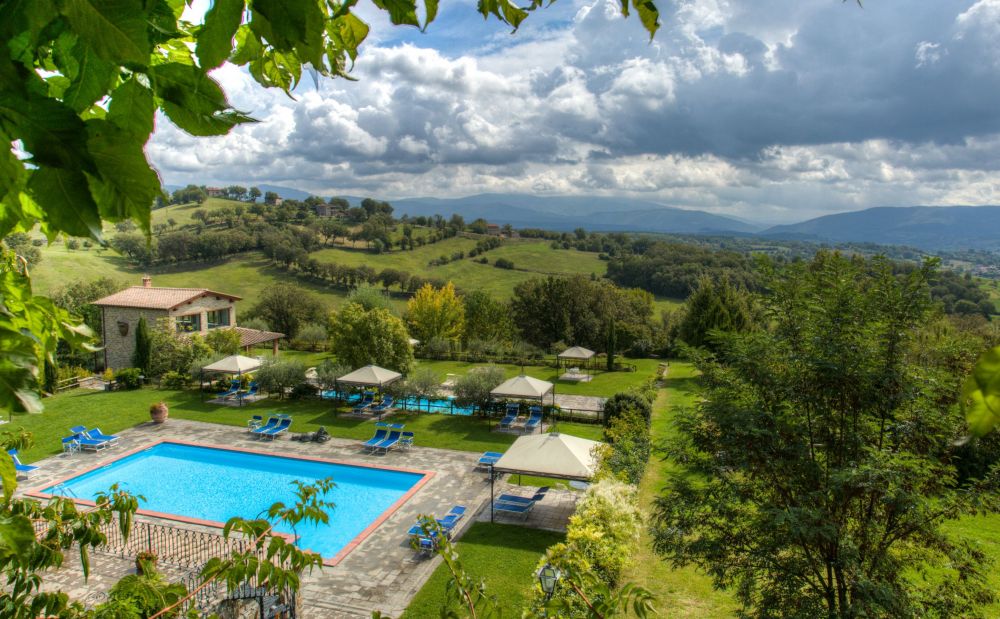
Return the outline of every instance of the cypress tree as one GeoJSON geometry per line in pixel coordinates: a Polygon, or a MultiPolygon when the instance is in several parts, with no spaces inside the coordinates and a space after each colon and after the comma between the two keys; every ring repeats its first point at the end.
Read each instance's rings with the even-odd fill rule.
{"type": "Polygon", "coordinates": [[[133,358],[133,363],[134,367],[139,368],[144,374],[148,374],[150,365],[151,349],[151,341],[146,320],[143,316],[139,321],[135,334],[135,350],[133,358]]]}

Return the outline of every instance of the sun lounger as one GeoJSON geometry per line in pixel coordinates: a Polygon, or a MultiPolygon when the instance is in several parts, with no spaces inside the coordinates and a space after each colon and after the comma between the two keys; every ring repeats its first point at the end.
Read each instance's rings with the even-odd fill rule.
{"type": "MultiPolygon", "coordinates": [[[[443,517],[435,520],[444,532],[449,535],[451,531],[462,518],[467,510],[466,506],[458,505],[452,507],[450,511],[443,517]]],[[[422,525],[418,522],[409,529],[408,535],[416,535],[425,536],[422,525]]]]}
{"type": "Polygon", "coordinates": [[[255,381],[251,381],[248,386],[248,389],[245,391],[239,391],[237,395],[241,399],[248,398],[252,398],[259,394],[259,384],[255,381]]]}
{"type": "Polygon", "coordinates": [[[33,465],[24,465],[19,459],[17,449],[10,449],[8,452],[14,463],[16,474],[22,474],[27,477],[32,472],[38,469],[40,467],[33,465]]]}
{"type": "Polygon", "coordinates": [[[107,441],[101,441],[87,437],[81,433],[73,436],[82,450],[97,451],[110,447],[111,443],[107,441]]]}
{"type": "Polygon", "coordinates": [[[414,437],[414,433],[412,432],[406,431],[402,433],[398,443],[396,446],[402,449],[409,449],[413,445],[414,437]]]}
{"type": "Polygon", "coordinates": [[[251,431],[262,426],[264,422],[262,415],[254,415],[247,421],[248,431],[251,431]]]}
{"type": "Polygon", "coordinates": [[[537,502],[543,499],[549,489],[549,486],[539,488],[533,497],[523,497],[515,495],[502,494],[498,497],[497,502],[517,504],[525,504],[537,502]]]}
{"type": "Polygon", "coordinates": [[[371,438],[366,441],[362,443],[362,446],[372,449],[377,445],[387,438],[388,430],[383,428],[381,428],[376,430],[375,434],[371,438]]]}
{"type": "Polygon", "coordinates": [[[277,416],[272,415],[265,424],[250,429],[250,433],[259,436],[264,432],[268,431],[278,426],[281,420],[282,419],[277,416]]]}
{"type": "Polygon", "coordinates": [[[292,419],[288,417],[280,418],[279,424],[265,431],[260,432],[259,434],[261,438],[265,438],[272,440],[277,436],[287,431],[292,423],[292,419]]]}
{"type": "Polygon", "coordinates": [[[116,435],[109,435],[103,434],[99,428],[95,428],[88,431],[81,433],[85,436],[91,439],[101,441],[106,441],[113,446],[117,444],[120,439],[120,437],[116,435]]]}
{"type": "Polygon", "coordinates": [[[533,432],[537,428],[539,428],[542,422],[542,414],[540,410],[537,412],[532,412],[527,422],[525,423],[524,428],[526,431],[533,432]]]}
{"type": "Polygon", "coordinates": [[[533,509],[535,502],[525,503],[527,504],[515,503],[495,502],[493,509],[498,512],[505,512],[522,516],[526,518],[527,514],[533,509]]]}
{"type": "Polygon", "coordinates": [[[352,409],[352,413],[357,414],[363,413],[367,411],[369,407],[373,405],[374,399],[374,393],[370,392],[366,392],[362,400],[352,409]]]}
{"type": "Polygon", "coordinates": [[[80,445],[76,438],[75,433],[73,436],[65,437],[61,440],[64,453],[72,454],[72,453],[80,451],[80,445]]]}
{"type": "Polygon", "coordinates": [[[484,452],[477,462],[477,468],[482,467],[488,467],[494,464],[501,458],[503,454],[498,452],[492,452],[488,451],[484,452]]]}
{"type": "Polygon", "coordinates": [[[376,413],[380,414],[392,409],[394,404],[394,400],[391,395],[387,395],[383,397],[381,402],[368,408],[369,412],[376,413]]]}
{"type": "Polygon", "coordinates": [[[240,380],[232,380],[230,387],[227,391],[217,394],[217,398],[227,398],[237,394],[240,389],[240,380]]]}
{"type": "Polygon", "coordinates": [[[393,430],[389,434],[387,438],[372,447],[372,451],[382,450],[387,453],[390,449],[394,448],[398,444],[402,434],[403,433],[397,430],[393,430]]]}
{"type": "Polygon", "coordinates": [[[502,429],[509,429],[518,417],[519,411],[519,406],[508,404],[506,413],[503,419],[500,421],[499,426],[502,429]]]}

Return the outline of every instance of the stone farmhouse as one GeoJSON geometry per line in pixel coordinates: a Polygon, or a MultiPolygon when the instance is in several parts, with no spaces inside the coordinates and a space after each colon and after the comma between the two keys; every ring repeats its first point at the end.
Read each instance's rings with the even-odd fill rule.
{"type": "Polygon", "coordinates": [[[104,367],[115,369],[132,367],[135,348],[135,334],[140,318],[145,318],[150,329],[156,328],[163,320],[180,334],[198,333],[204,336],[212,329],[232,329],[240,333],[240,345],[248,353],[254,346],[270,342],[277,356],[279,341],[285,334],[240,327],[236,326],[235,302],[241,300],[239,296],[198,288],[181,288],[153,287],[151,278],[145,275],[140,286],[133,286],[98,300],[94,304],[101,307],[103,328],[102,332],[104,367]]]}

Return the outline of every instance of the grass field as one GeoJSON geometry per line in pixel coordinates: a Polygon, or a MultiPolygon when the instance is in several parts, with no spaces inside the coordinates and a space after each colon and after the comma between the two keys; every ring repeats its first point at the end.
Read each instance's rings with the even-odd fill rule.
{"type": "MultiPolygon", "coordinates": [[[[486,580],[488,594],[497,597],[503,610],[503,617],[519,617],[535,581],[534,572],[536,565],[547,547],[563,541],[564,534],[525,528],[514,525],[474,523],[455,546],[466,573],[477,580],[482,579],[486,580]]],[[[440,616],[440,611],[446,600],[446,588],[450,573],[442,563],[413,599],[402,617],[406,619],[417,619],[440,616]]]]}
{"type": "MultiPolygon", "coordinates": [[[[193,390],[180,391],[145,388],[140,390],[108,392],[77,389],[56,395],[44,401],[45,409],[42,414],[13,414],[10,428],[22,427],[34,435],[35,445],[23,451],[24,461],[31,461],[59,453],[61,449],[60,438],[68,434],[68,428],[78,425],[96,426],[109,433],[117,432],[149,420],[149,406],[161,400],[168,405],[171,417],[243,427],[252,414],[286,413],[294,417],[291,432],[313,432],[323,425],[334,437],[362,440],[369,439],[375,430],[371,419],[350,415],[344,408],[336,409],[331,402],[318,400],[294,401],[267,399],[239,408],[225,407],[202,402],[200,394],[193,390]]],[[[505,450],[517,437],[513,434],[491,431],[492,424],[480,417],[403,412],[386,416],[386,420],[403,423],[416,434],[416,445],[476,452],[505,450]]],[[[598,441],[602,432],[601,425],[561,422],[557,425],[561,431],[598,441]]]]}

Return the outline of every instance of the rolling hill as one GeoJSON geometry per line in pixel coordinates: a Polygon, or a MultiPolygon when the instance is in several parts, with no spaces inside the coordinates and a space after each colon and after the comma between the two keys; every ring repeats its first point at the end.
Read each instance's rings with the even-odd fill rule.
{"type": "Polygon", "coordinates": [[[968,249],[1000,249],[1000,206],[963,206],[941,207],[915,206],[911,207],[878,207],[859,211],[829,215],[794,224],[775,226],[760,233],[761,236],[779,239],[840,242],[867,242],[891,245],[907,245],[927,250],[968,249]]]}

